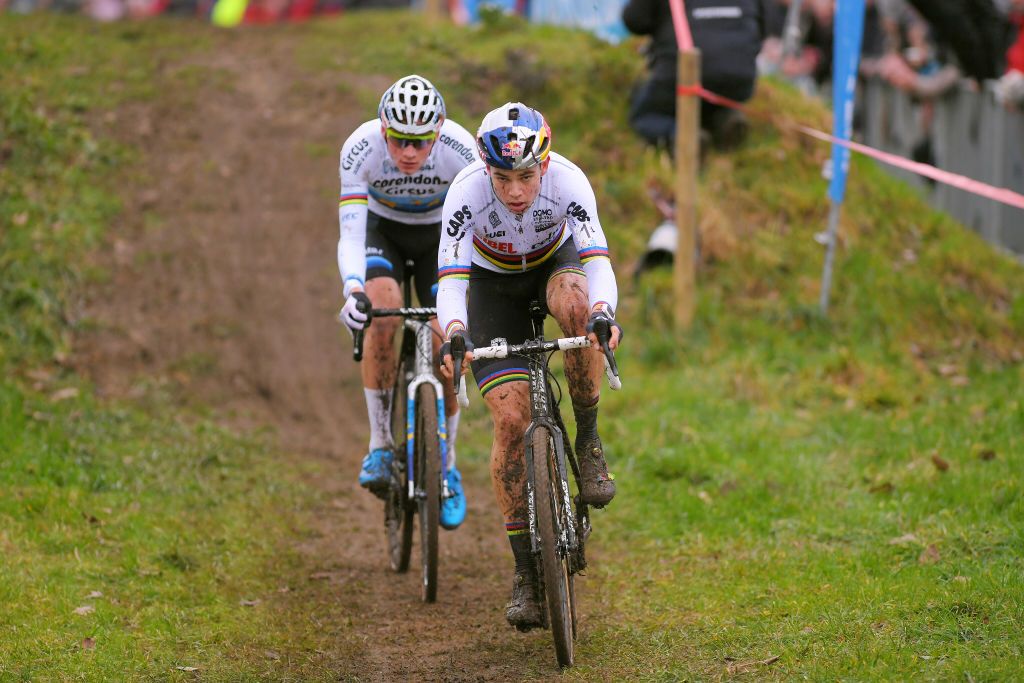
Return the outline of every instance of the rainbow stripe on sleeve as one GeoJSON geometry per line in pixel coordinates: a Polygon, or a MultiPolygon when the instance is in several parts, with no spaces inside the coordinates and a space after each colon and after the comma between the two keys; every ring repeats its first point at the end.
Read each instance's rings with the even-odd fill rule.
{"type": "Polygon", "coordinates": [[[470,275],[471,267],[469,266],[455,265],[453,266],[449,266],[441,267],[438,272],[438,282],[447,279],[468,280],[470,275]]]}
{"type": "Polygon", "coordinates": [[[452,319],[445,328],[445,338],[450,339],[453,334],[458,331],[464,331],[466,327],[465,323],[457,319],[452,319]]]}
{"type": "Polygon", "coordinates": [[[594,246],[583,249],[578,251],[581,263],[585,264],[593,260],[600,258],[610,259],[608,247],[594,246]]]}
{"type": "Polygon", "coordinates": [[[353,194],[341,194],[339,200],[339,207],[361,204],[365,206],[368,202],[368,197],[367,193],[355,193],[353,194]]]}

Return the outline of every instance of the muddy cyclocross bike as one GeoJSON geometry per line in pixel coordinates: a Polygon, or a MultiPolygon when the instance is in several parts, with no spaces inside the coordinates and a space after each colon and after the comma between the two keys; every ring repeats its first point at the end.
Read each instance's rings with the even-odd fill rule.
{"type": "MultiPolygon", "coordinates": [[[[531,420],[524,437],[531,550],[535,554],[540,602],[545,605],[543,626],[552,630],[559,667],[572,667],[577,626],[574,576],[586,568],[584,545],[592,530],[588,506],[579,495],[571,496],[566,466],[567,461],[572,472],[576,491],[580,490],[580,470],[559,411],[561,388],[547,367],[554,352],[590,347],[591,343],[586,336],[545,340],[543,330],[546,312],[536,300],[529,305],[535,337],[521,344],[511,345],[504,339],[492,340],[491,346],[473,349],[475,359],[521,356],[528,361],[531,420]],[[557,400],[554,388],[559,388],[557,400]]],[[[621,389],[615,357],[609,347],[610,329],[607,321],[597,321],[594,331],[604,352],[606,375],[612,389],[621,389]]],[[[461,371],[465,353],[464,338],[457,336],[452,340],[453,378],[461,403],[465,404],[461,371]]]]}
{"type": "MultiPolygon", "coordinates": [[[[396,455],[404,453],[404,457],[395,457],[392,462],[390,485],[385,495],[385,527],[391,569],[403,574],[409,568],[414,532],[414,518],[418,513],[421,545],[422,577],[422,599],[426,602],[436,602],[438,583],[438,533],[440,509],[443,500],[452,495],[447,483],[449,465],[445,405],[441,382],[434,375],[433,335],[438,335],[429,323],[436,317],[436,308],[406,306],[395,309],[375,308],[367,311],[369,326],[374,318],[401,317],[404,321],[392,406],[392,434],[405,435],[405,444],[396,443],[396,455]],[[402,406],[401,395],[407,398],[402,406]]],[[[361,361],[364,332],[354,332],[354,360],[361,361]]],[[[405,304],[411,303],[411,282],[406,277],[403,287],[405,304]]],[[[405,270],[411,272],[411,263],[405,270]]]]}

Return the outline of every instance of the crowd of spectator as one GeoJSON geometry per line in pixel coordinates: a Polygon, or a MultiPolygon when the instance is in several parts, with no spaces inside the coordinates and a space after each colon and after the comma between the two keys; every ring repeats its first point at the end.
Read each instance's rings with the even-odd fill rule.
{"type": "MultiPolygon", "coordinates": [[[[28,13],[36,11],[48,11],[66,13],[81,13],[100,21],[114,21],[124,19],[140,19],[160,15],[210,18],[219,0],[0,0],[0,12],[28,13]]],[[[238,0],[243,23],[263,23],[302,20],[313,16],[335,14],[345,10],[368,8],[392,8],[409,6],[409,0],[238,0]]]]}
{"type": "MultiPolygon", "coordinates": [[[[1006,104],[1020,103],[1023,94],[1014,84],[1024,78],[1024,0],[867,0],[861,69],[862,75],[878,77],[922,100],[939,96],[966,78],[974,81],[997,80],[996,93],[1006,104]]],[[[831,71],[834,0],[766,0],[766,41],[758,63],[762,73],[779,73],[791,79],[809,92],[818,92],[827,84],[831,71]]]]}
{"type": "MultiPolygon", "coordinates": [[[[983,81],[993,81],[995,98],[1011,108],[1024,106],[1024,0],[866,0],[860,73],[864,78],[877,78],[910,94],[919,105],[920,140],[911,154],[916,161],[935,163],[930,141],[935,99],[964,83],[977,88],[983,81]]],[[[751,97],[758,74],[777,74],[789,79],[806,93],[827,96],[831,86],[835,0],[686,0],[685,4],[694,43],[702,52],[701,81],[707,89],[742,103],[751,97]]],[[[646,79],[636,86],[630,100],[630,121],[635,131],[653,145],[674,149],[676,56],[678,50],[668,0],[626,0],[622,17],[627,28],[635,34],[651,36],[644,48],[649,67],[646,79]]],[[[701,147],[729,148],[742,140],[747,129],[742,114],[702,102],[701,147]]]]}

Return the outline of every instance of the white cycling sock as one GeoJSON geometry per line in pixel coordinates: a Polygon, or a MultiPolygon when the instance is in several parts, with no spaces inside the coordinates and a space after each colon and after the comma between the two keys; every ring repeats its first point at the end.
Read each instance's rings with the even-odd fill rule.
{"type": "Polygon", "coordinates": [[[457,411],[454,415],[448,416],[446,422],[448,446],[448,468],[455,468],[456,458],[455,452],[456,438],[458,429],[459,419],[461,411],[457,411]]]}
{"type": "Polygon", "coordinates": [[[363,388],[367,407],[371,434],[369,446],[370,451],[380,448],[392,448],[394,444],[391,428],[391,419],[392,389],[375,389],[363,388]]]}

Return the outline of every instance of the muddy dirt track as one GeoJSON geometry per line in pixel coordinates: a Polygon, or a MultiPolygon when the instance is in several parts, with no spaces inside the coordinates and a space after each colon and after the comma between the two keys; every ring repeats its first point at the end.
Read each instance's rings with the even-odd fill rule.
{"type": "MultiPolygon", "coordinates": [[[[88,313],[102,325],[80,343],[79,361],[106,396],[130,396],[140,377],[168,377],[237,426],[273,425],[287,458],[318,459],[338,476],[318,478],[329,502],[318,514],[319,535],[295,544],[329,580],[326,591],[293,591],[294,609],[316,612],[336,621],[322,625],[347,643],[330,664],[336,679],[383,680],[519,680],[521,658],[545,658],[556,677],[549,632],[516,635],[503,621],[510,579],[510,556],[488,482],[482,477],[468,480],[469,520],[459,531],[442,535],[441,603],[421,605],[416,570],[400,577],[386,570],[380,505],[354,483],[368,434],[361,385],[347,337],[333,318],[341,301],[335,257],[337,234],[337,151],[348,133],[372,114],[341,93],[338,74],[313,76],[300,72],[293,59],[294,34],[262,31],[220,35],[212,66],[228,75],[202,86],[198,97],[163,97],[153,104],[123,109],[98,124],[140,150],[142,172],[134,172],[124,188],[125,213],[103,257],[113,276],[89,295],[88,313]]],[[[161,66],[165,75],[190,65],[171,61],[161,66]]],[[[365,83],[379,93],[390,82],[365,83]]]]}

